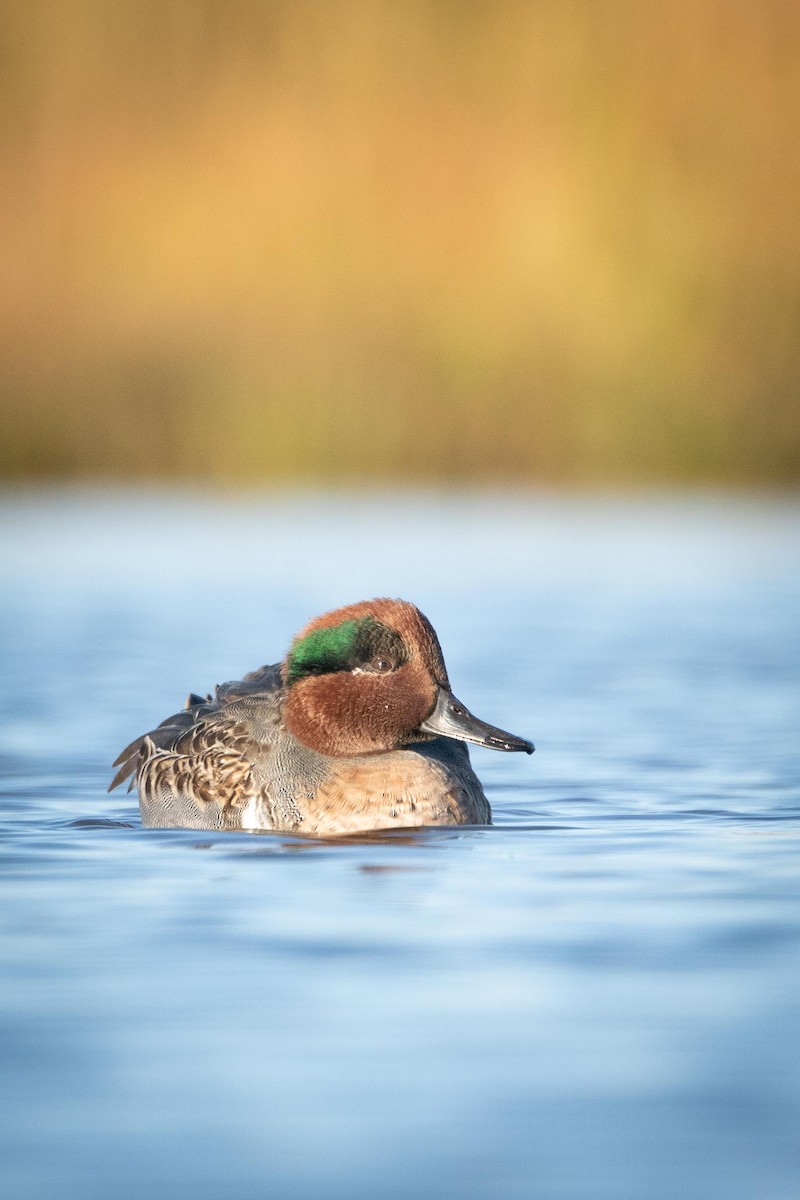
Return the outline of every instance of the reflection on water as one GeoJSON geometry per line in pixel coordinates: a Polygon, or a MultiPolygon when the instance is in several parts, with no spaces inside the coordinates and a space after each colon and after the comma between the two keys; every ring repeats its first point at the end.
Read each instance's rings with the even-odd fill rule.
{"type": "Polygon", "coordinates": [[[191,496],[51,494],[7,496],[0,513],[2,721],[0,725],[0,919],[3,927],[1,1176],[5,1194],[37,1198],[190,1194],[200,1198],[545,1197],[549,1200],[796,1197],[800,1103],[800,754],[800,506],[770,501],[315,497],[235,502],[191,496]],[[535,738],[535,758],[472,753],[495,812],[495,828],[398,832],[336,841],[140,829],[135,797],[104,792],[119,748],[194,691],[278,657],[307,616],[373,594],[403,595],[417,602],[438,627],[455,690],[469,706],[535,738]]]}

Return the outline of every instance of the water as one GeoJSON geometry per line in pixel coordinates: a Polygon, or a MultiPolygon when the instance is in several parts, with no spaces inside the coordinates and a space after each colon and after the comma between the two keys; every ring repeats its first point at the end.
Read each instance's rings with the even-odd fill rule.
{"type": "Polygon", "coordinates": [[[4,1195],[32,1198],[193,1196],[196,1200],[470,1198],[566,1200],[796,1200],[800,1185],[800,503],[776,500],[318,496],[252,500],[128,493],[7,494],[0,509],[2,716],[0,724],[0,920],[2,927],[0,1180],[4,1195]],[[438,627],[455,692],[478,716],[536,740],[535,757],[472,752],[496,815],[493,829],[431,831],[326,844],[287,837],[140,830],[134,798],[105,791],[116,751],[196,691],[277,657],[309,615],[378,593],[414,599],[438,627]]]}

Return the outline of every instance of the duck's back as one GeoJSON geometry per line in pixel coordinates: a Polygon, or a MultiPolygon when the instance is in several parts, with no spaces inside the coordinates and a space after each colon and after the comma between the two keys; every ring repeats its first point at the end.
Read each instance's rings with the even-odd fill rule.
{"type": "Polygon", "coordinates": [[[311,765],[300,761],[297,743],[282,730],[280,715],[281,681],[279,665],[262,667],[239,680],[219,685],[212,696],[189,695],[185,709],[165,719],[157,728],[133,741],[116,760],[119,770],[112,783],[112,789],[131,775],[137,784],[143,824],[147,826],[195,828],[247,828],[247,809],[266,807],[261,828],[288,828],[295,826],[300,816],[290,796],[300,769],[311,765]]]}

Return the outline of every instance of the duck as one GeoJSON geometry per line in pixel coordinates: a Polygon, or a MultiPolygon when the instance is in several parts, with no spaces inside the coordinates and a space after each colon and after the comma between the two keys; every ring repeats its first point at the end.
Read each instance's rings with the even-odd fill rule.
{"type": "Polygon", "coordinates": [[[492,824],[491,808],[471,764],[466,742],[505,752],[534,752],[533,743],[477,719],[452,693],[439,640],[429,620],[408,600],[380,598],[340,607],[310,621],[293,640],[282,663],[260,667],[238,680],[218,685],[212,695],[190,694],[183,709],[128,745],[117,758],[109,792],[130,777],[129,791],[136,784],[143,827],[262,831],[329,837],[400,828],[492,824]]]}

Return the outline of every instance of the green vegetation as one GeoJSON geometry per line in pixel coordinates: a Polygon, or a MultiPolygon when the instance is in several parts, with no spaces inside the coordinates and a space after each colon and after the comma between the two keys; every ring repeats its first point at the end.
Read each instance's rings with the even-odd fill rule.
{"type": "Polygon", "coordinates": [[[0,233],[4,283],[0,293],[0,471],[7,477],[198,479],[238,483],[347,480],[795,483],[800,475],[800,10],[795,0],[680,0],[664,5],[608,0],[403,0],[25,0],[2,0],[0,233]]]}

